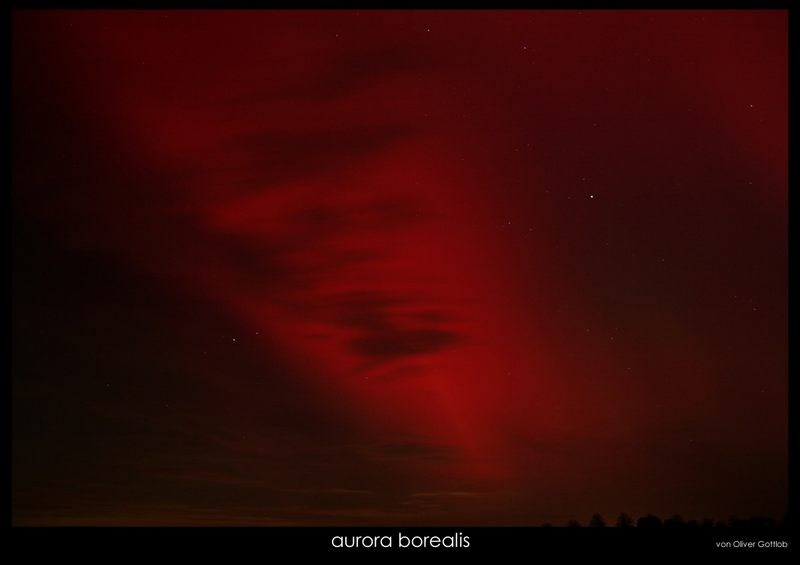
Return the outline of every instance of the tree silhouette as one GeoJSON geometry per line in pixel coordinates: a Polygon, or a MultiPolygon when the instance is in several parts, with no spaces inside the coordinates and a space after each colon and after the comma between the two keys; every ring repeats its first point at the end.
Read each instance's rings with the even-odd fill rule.
{"type": "Polygon", "coordinates": [[[633,527],[634,523],[633,519],[628,514],[623,512],[618,517],[616,523],[616,527],[633,527]]]}
{"type": "Polygon", "coordinates": [[[731,516],[728,521],[728,526],[731,527],[741,527],[747,525],[747,521],[739,518],[736,516],[731,516]]]}
{"type": "MultiPolygon", "coordinates": [[[[703,528],[726,529],[730,528],[739,529],[761,529],[786,528],[789,522],[789,514],[785,515],[782,520],[761,516],[754,516],[747,518],[732,516],[726,521],[716,521],[710,518],[705,518],[700,521],[696,519],[686,520],[678,513],[662,521],[659,517],[651,514],[639,518],[635,523],[635,526],[648,528],[661,527],[673,529],[678,528],[687,528],[694,529],[703,528]]],[[[615,527],[634,527],[634,519],[628,514],[622,511],[616,519],[615,527]]],[[[588,527],[606,527],[607,525],[601,514],[595,513],[591,517],[588,523],[588,527]]],[[[566,523],[566,527],[583,527],[579,521],[571,519],[566,523]]],[[[552,527],[553,523],[545,522],[540,527],[552,527]]]]}
{"type": "Polygon", "coordinates": [[[665,520],[663,525],[667,527],[681,527],[685,525],[684,520],[682,516],[676,514],[669,518],[665,520]]]}
{"type": "Polygon", "coordinates": [[[662,527],[662,521],[657,517],[651,514],[644,517],[639,518],[637,522],[637,527],[662,527]]]}
{"type": "Polygon", "coordinates": [[[774,519],[765,517],[751,517],[747,522],[747,526],[753,528],[772,528],[776,526],[776,523],[774,519]]]}
{"type": "Polygon", "coordinates": [[[591,518],[589,524],[590,527],[605,527],[606,525],[605,521],[604,520],[601,515],[596,513],[591,518]]]}

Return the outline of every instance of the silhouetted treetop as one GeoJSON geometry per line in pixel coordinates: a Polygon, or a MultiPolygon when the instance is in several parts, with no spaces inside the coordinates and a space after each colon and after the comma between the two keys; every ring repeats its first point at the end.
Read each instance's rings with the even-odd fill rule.
{"type": "Polygon", "coordinates": [[[601,515],[596,513],[591,518],[589,524],[590,527],[605,527],[606,525],[605,521],[604,520],[601,515]]]}
{"type": "Polygon", "coordinates": [[[632,527],[634,524],[632,517],[627,514],[623,512],[618,517],[616,523],[616,527],[632,527]]]}
{"type": "MultiPolygon", "coordinates": [[[[740,518],[732,515],[727,521],[716,521],[710,518],[705,518],[701,521],[694,519],[686,521],[681,515],[676,514],[662,521],[659,517],[651,514],[639,518],[635,523],[635,527],[694,528],[747,528],[752,529],[765,528],[788,527],[788,515],[778,522],[773,518],[756,516],[748,518],[740,518]]],[[[623,512],[616,518],[615,527],[634,527],[634,519],[628,514],[623,512]]],[[[600,513],[594,513],[588,523],[588,527],[603,527],[608,526],[600,513]]],[[[566,523],[566,527],[582,527],[579,521],[572,519],[566,523]]],[[[553,523],[545,522],[540,527],[552,527],[553,523]]]]}
{"type": "Polygon", "coordinates": [[[640,518],[637,522],[637,527],[661,527],[662,523],[661,519],[653,515],[649,515],[640,518]]]}
{"type": "Polygon", "coordinates": [[[664,521],[664,526],[671,527],[680,527],[686,525],[682,516],[676,514],[669,518],[664,521]]]}

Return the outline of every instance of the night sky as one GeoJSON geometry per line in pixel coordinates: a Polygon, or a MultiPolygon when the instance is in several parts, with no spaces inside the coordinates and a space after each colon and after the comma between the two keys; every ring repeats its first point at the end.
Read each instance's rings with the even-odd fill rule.
{"type": "Polygon", "coordinates": [[[535,525],[621,513],[727,519],[729,515],[782,517],[787,507],[787,17],[784,11],[541,11],[135,12],[15,12],[13,18],[13,521],[19,525],[471,525],[535,525]]]}

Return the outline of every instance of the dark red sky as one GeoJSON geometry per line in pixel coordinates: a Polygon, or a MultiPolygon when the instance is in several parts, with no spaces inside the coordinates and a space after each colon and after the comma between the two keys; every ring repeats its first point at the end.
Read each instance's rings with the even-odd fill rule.
{"type": "Polygon", "coordinates": [[[726,518],[732,514],[782,516],[787,503],[787,17],[782,11],[50,12],[16,12],[13,17],[14,521],[19,524],[537,524],[621,513],[726,518]]]}

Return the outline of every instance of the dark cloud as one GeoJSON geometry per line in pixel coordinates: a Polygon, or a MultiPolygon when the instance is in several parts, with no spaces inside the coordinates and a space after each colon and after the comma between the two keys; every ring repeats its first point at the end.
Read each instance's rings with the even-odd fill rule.
{"type": "Polygon", "coordinates": [[[346,52],[337,57],[327,65],[313,78],[284,89],[278,96],[293,100],[297,99],[315,101],[344,97],[377,82],[399,74],[417,72],[432,65],[431,55],[409,45],[387,46],[367,49],[363,48],[346,52]]]}
{"type": "Polygon", "coordinates": [[[339,323],[365,332],[386,330],[390,325],[390,309],[407,305],[410,299],[402,296],[375,292],[364,291],[355,293],[346,293],[338,297],[338,308],[337,319],[339,323]]]}
{"type": "Polygon", "coordinates": [[[458,333],[442,325],[448,319],[446,315],[431,309],[424,299],[406,295],[371,292],[351,293],[340,296],[338,322],[347,327],[358,330],[362,335],[350,341],[351,349],[371,363],[387,362],[401,358],[438,352],[449,348],[457,344],[461,338],[458,333]]]}
{"type": "MultiPolygon", "coordinates": [[[[214,165],[217,173],[235,180],[231,187],[242,193],[267,190],[278,185],[316,174],[347,169],[363,162],[365,158],[379,154],[412,135],[413,131],[408,126],[382,125],[313,131],[292,131],[267,129],[255,134],[240,135],[222,143],[215,150],[237,155],[236,163],[230,164],[221,163],[214,165]],[[248,164],[245,170],[241,165],[242,160],[248,164]]],[[[199,174],[208,175],[208,166],[213,163],[202,159],[199,174]]]]}
{"type": "Polygon", "coordinates": [[[351,343],[353,350],[366,357],[372,359],[390,360],[402,357],[438,352],[455,344],[459,338],[458,334],[449,331],[438,329],[426,328],[424,329],[403,330],[395,329],[373,333],[354,340],[351,343]]]}
{"type": "Polygon", "coordinates": [[[427,372],[423,366],[411,364],[405,364],[396,368],[391,368],[380,373],[378,377],[380,382],[389,382],[407,379],[418,378],[424,376],[427,372]]]}
{"type": "MultiPolygon", "coordinates": [[[[423,217],[423,211],[411,199],[398,197],[394,198],[381,197],[370,202],[347,205],[324,202],[307,206],[291,216],[292,223],[302,231],[313,236],[340,235],[364,230],[389,231],[406,227],[423,217]]],[[[379,194],[381,190],[375,190],[379,194]]]]}
{"type": "Polygon", "coordinates": [[[437,444],[420,441],[407,441],[405,442],[391,443],[373,447],[371,450],[381,458],[394,459],[406,459],[421,460],[440,463],[454,460],[460,456],[462,450],[455,446],[437,444]]]}

